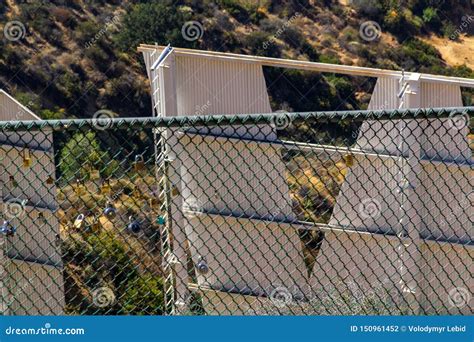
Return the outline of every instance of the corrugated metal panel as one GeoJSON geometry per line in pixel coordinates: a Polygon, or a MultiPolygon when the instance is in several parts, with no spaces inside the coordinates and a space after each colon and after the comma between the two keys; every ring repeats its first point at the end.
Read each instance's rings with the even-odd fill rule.
{"type": "Polygon", "coordinates": [[[378,77],[374,90],[371,96],[370,102],[368,108],[370,110],[384,110],[397,109],[399,106],[399,100],[397,96],[399,89],[399,80],[391,78],[378,77]]]}
{"type": "MultiPolygon", "coordinates": [[[[423,167],[417,167],[416,157],[446,159],[446,164],[453,160],[461,161],[471,161],[471,153],[467,140],[468,126],[458,129],[449,119],[435,120],[424,120],[368,121],[363,123],[356,145],[363,150],[394,154],[413,155],[414,159],[399,162],[405,165],[402,174],[408,175],[412,189],[407,189],[407,203],[403,206],[396,202],[403,198],[402,194],[397,195],[394,191],[386,191],[378,189],[368,197],[377,199],[379,203],[395,201],[392,207],[381,208],[381,218],[386,220],[377,224],[381,227],[389,226],[396,227],[400,226],[392,215],[393,211],[400,210],[400,218],[407,214],[419,216],[419,220],[410,217],[410,222],[420,222],[415,224],[412,236],[416,245],[400,246],[404,256],[397,259],[397,263],[409,269],[407,283],[414,289],[417,302],[423,297],[425,302],[421,306],[422,311],[428,304],[439,308],[447,305],[448,295],[444,289],[444,303],[424,296],[420,278],[431,278],[438,270],[424,260],[430,257],[425,248],[420,252],[421,247],[426,241],[417,240],[419,235],[422,239],[433,238],[468,243],[472,242],[472,201],[468,199],[468,194],[472,189],[472,176],[469,166],[460,167],[454,164],[448,167],[442,163],[422,163],[423,167]],[[404,213],[405,207],[415,208],[413,213],[404,213]],[[444,218],[451,217],[450,222],[441,222],[444,218]],[[459,208],[460,203],[464,203],[463,207],[459,208]],[[413,169],[407,169],[413,164],[413,169]]],[[[358,183],[372,184],[383,180],[382,174],[390,170],[380,169],[380,174],[373,173],[372,177],[361,180],[362,175],[355,175],[358,169],[357,165],[350,170],[342,187],[330,222],[336,224],[341,217],[346,223],[359,222],[354,203],[368,194],[358,183]],[[345,218],[347,210],[351,217],[345,218]]],[[[439,107],[462,106],[459,86],[421,83],[417,94],[409,94],[410,98],[401,106],[405,108],[411,103],[421,107],[439,107]]],[[[385,80],[379,79],[369,109],[387,109],[398,108],[395,96],[398,84],[397,80],[385,80]]],[[[352,268],[346,264],[357,257],[351,251],[338,263],[332,276],[339,272],[345,277],[344,267],[352,268]]],[[[338,244],[326,235],[319,258],[327,257],[327,246],[338,244]]],[[[371,221],[364,220],[361,225],[362,230],[372,231],[371,221]]],[[[371,267],[371,263],[367,263],[359,260],[356,270],[371,267]]],[[[364,165],[363,175],[369,172],[376,165],[364,165]]],[[[450,253],[445,260],[445,267],[450,266],[450,253]]],[[[370,245],[377,241],[378,235],[373,235],[370,245]]],[[[443,274],[444,287],[449,276],[443,274]]],[[[330,270],[325,269],[322,273],[326,275],[330,270]]],[[[393,260],[385,263],[395,265],[393,260]]],[[[342,246],[348,250],[351,246],[342,246]]],[[[393,255],[389,248],[388,255],[393,255]]]]}
{"type": "MultiPolygon", "coordinates": [[[[468,127],[464,127],[459,130],[447,119],[421,120],[367,121],[362,124],[356,146],[367,151],[398,155],[399,149],[407,156],[409,151],[417,157],[445,159],[449,162],[453,160],[462,161],[472,161],[471,154],[467,139],[468,127]],[[422,147],[415,147],[418,141],[422,147]],[[409,147],[409,142],[416,144],[409,147]]],[[[369,224],[366,229],[370,231],[375,227],[371,222],[359,220],[354,209],[358,206],[350,205],[351,201],[369,198],[376,198],[382,205],[382,214],[378,223],[380,228],[396,226],[396,221],[391,219],[393,211],[401,204],[396,202],[396,197],[402,197],[394,193],[395,187],[388,190],[374,188],[368,193],[360,183],[363,179],[366,187],[385,179],[383,175],[386,171],[395,178],[397,167],[390,170],[386,168],[378,170],[373,165],[365,164],[351,168],[338,198],[331,222],[335,224],[344,222],[364,225],[369,224]],[[350,212],[347,219],[345,210],[350,212]],[[390,205],[385,208],[384,203],[390,205]]],[[[431,213],[438,213],[439,217],[446,216],[446,212],[442,214],[433,207],[446,208],[449,212],[450,203],[459,203],[460,197],[448,199],[441,195],[437,196],[434,192],[434,184],[448,184],[447,192],[450,188],[459,195],[464,194],[459,188],[460,184],[465,185],[467,189],[472,189],[472,185],[467,181],[468,175],[464,171],[464,180],[451,174],[458,172],[452,168],[446,170],[446,175],[440,179],[443,168],[442,164],[436,163],[438,170],[432,169],[428,172],[426,168],[414,176],[416,180],[421,178],[421,186],[428,190],[420,194],[420,202],[413,204],[421,206],[425,203],[432,203],[426,212],[427,217],[423,227],[415,227],[423,232],[423,236],[429,237],[428,231],[438,236],[441,234],[439,225],[429,217],[431,213]],[[431,202],[433,195],[438,199],[435,203],[431,202]],[[435,172],[435,179],[428,177],[435,172]]],[[[459,86],[427,83],[422,82],[418,91],[421,107],[431,107],[462,106],[461,94],[459,86]]],[[[389,79],[379,78],[368,109],[392,109],[398,107],[397,93],[399,88],[397,79],[389,79]]],[[[459,234],[461,228],[449,228],[444,232],[450,235],[456,230],[459,234]]],[[[409,170],[405,168],[403,174],[410,174],[409,170]]],[[[411,101],[405,101],[404,109],[411,101]]],[[[408,94],[413,97],[417,95],[408,94]]]]}
{"type": "Polygon", "coordinates": [[[429,108],[452,107],[458,107],[462,106],[462,97],[460,87],[455,85],[449,85],[437,83],[431,83],[421,82],[421,104],[423,108],[429,108]]]}
{"type": "Polygon", "coordinates": [[[420,268],[424,270],[423,277],[420,282],[420,297],[422,309],[428,314],[460,314],[471,315],[474,310],[474,299],[467,302],[459,302],[456,298],[456,291],[466,291],[471,295],[474,291],[474,284],[472,280],[472,275],[474,272],[474,246],[464,246],[446,243],[431,243],[421,247],[422,259],[422,264],[420,268]],[[457,306],[450,303],[450,299],[460,305],[457,306]]]}
{"type": "Polygon", "coordinates": [[[7,270],[8,276],[6,281],[10,294],[9,306],[11,315],[62,315],[65,304],[64,299],[64,288],[62,270],[54,267],[27,262],[13,260],[7,264],[7,270]]]}
{"type": "Polygon", "coordinates": [[[473,170],[469,167],[460,167],[456,165],[447,165],[440,163],[434,164],[423,164],[423,172],[421,175],[421,189],[420,193],[422,200],[421,206],[422,226],[420,229],[420,234],[423,238],[447,240],[452,242],[467,243],[474,241],[474,231],[472,224],[474,221],[474,211],[472,197],[474,185],[474,177],[473,170]]]}
{"type": "Polygon", "coordinates": [[[4,168],[0,176],[4,186],[4,200],[15,198],[27,200],[36,206],[56,208],[55,194],[56,190],[54,184],[47,184],[48,177],[55,175],[55,167],[52,154],[40,151],[25,151],[25,149],[4,145],[0,146],[0,155],[4,168]],[[23,167],[23,158],[25,153],[29,153],[32,163],[30,167],[23,167]],[[9,177],[13,177],[13,182],[9,177]]]}
{"type": "Polygon", "coordinates": [[[267,294],[279,286],[285,286],[289,291],[301,296],[304,290],[308,288],[307,271],[302,252],[302,246],[295,226],[273,222],[204,214],[194,214],[186,217],[186,233],[190,242],[191,255],[196,265],[202,256],[206,261],[210,271],[205,274],[198,274],[198,284],[209,288],[234,292],[245,292],[258,295],[267,294]]]}
{"type": "Polygon", "coordinates": [[[38,120],[39,118],[27,108],[21,104],[4,91],[0,89],[0,121],[8,121],[31,120],[38,120]]]}
{"type": "MultiPolygon", "coordinates": [[[[398,144],[400,140],[400,135],[397,126],[400,120],[394,120],[374,121],[368,120],[363,123],[360,129],[356,147],[365,150],[391,154],[396,154],[398,151],[398,144]]],[[[399,89],[399,83],[397,79],[385,78],[377,78],[377,80],[368,108],[370,110],[386,110],[397,109],[399,106],[399,100],[397,96],[399,89]]]]}
{"type": "Polygon", "coordinates": [[[23,132],[0,132],[0,144],[13,145],[20,147],[27,147],[33,149],[37,149],[47,151],[52,151],[52,143],[53,135],[51,130],[44,129],[46,130],[39,132],[21,131],[23,132]]]}
{"type": "MultiPolygon", "coordinates": [[[[431,119],[422,121],[422,130],[423,134],[420,141],[423,154],[430,158],[446,159],[451,160],[471,160],[471,151],[468,144],[467,137],[469,129],[469,122],[466,122],[465,127],[457,127],[453,125],[452,119],[431,119]]],[[[445,107],[459,107],[463,106],[460,86],[426,83],[421,83],[421,101],[422,107],[430,108],[445,107]]]]}
{"type": "MultiPolygon", "coordinates": [[[[6,246],[7,262],[6,276],[4,281],[9,297],[2,304],[8,306],[8,314],[22,314],[35,315],[62,314],[64,305],[64,295],[62,269],[41,264],[61,264],[61,259],[56,244],[56,234],[59,234],[59,223],[53,213],[48,209],[35,208],[27,205],[24,213],[15,218],[10,218],[18,230],[13,237],[8,237],[6,246]],[[40,211],[43,215],[44,219],[37,218],[40,211]],[[18,258],[26,261],[14,260],[9,258],[18,258]],[[39,263],[32,263],[28,261],[35,261],[39,263]],[[42,222],[47,219],[47,223],[42,222]]],[[[53,135],[51,129],[40,132],[0,132],[0,157],[3,167],[0,177],[2,184],[2,203],[5,207],[9,201],[20,202],[26,200],[28,204],[44,207],[55,208],[56,204],[55,198],[56,192],[55,185],[47,182],[48,177],[55,178],[55,167],[52,146],[53,135]],[[31,158],[31,166],[23,166],[24,158],[31,158]]],[[[37,116],[6,93],[0,90],[0,120],[40,120],[37,116]]]]}
{"type": "Polygon", "coordinates": [[[296,315],[315,314],[310,303],[292,299],[284,305],[282,305],[268,297],[261,297],[216,291],[207,289],[198,291],[201,295],[206,314],[211,315],[296,315]]]}
{"type": "MultiPolygon", "coordinates": [[[[396,267],[399,263],[399,253],[396,248],[400,243],[396,237],[342,232],[326,233],[326,241],[314,268],[314,274],[310,281],[314,292],[311,298],[329,296],[333,299],[354,290],[368,298],[382,301],[388,306],[390,302],[400,305],[399,290],[394,287],[401,281],[400,272],[396,267]]],[[[472,301],[459,307],[450,304],[448,299],[454,296],[449,292],[461,287],[469,291],[466,285],[472,282],[471,276],[474,271],[474,265],[471,261],[474,257],[474,247],[445,243],[430,242],[420,246],[422,256],[420,260],[421,277],[418,281],[421,312],[428,314],[471,314],[474,309],[472,301]]],[[[209,290],[200,290],[206,313],[212,315],[226,315],[279,314],[282,309],[278,307],[268,298],[259,297],[209,290]]],[[[292,301],[283,309],[293,314],[314,312],[311,303],[292,301]]]]}
{"type": "Polygon", "coordinates": [[[354,157],[355,163],[350,169],[341,188],[330,222],[333,225],[348,227],[348,229],[354,229],[374,232],[395,234],[399,232],[401,228],[399,222],[400,213],[399,208],[401,204],[400,197],[396,192],[399,187],[400,175],[400,166],[398,161],[394,158],[386,158],[374,156],[363,156],[359,155],[354,157]]]}
{"type": "MultiPolygon", "coordinates": [[[[37,132],[25,132],[0,132],[0,143],[13,144],[20,146],[27,146],[33,148],[50,149],[52,145],[52,135],[47,134],[51,131],[37,132]]],[[[41,119],[33,113],[26,107],[22,105],[8,94],[2,90],[0,90],[0,121],[38,120],[41,119]]]]}
{"type": "MultiPolygon", "coordinates": [[[[235,61],[221,61],[197,57],[176,57],[176,89],[178,109],[177,115],[234,114],[265,113],[270,113],[271,109],[264,77],[262,67],[258,65],[235,61]]],[[[242,136],[249,138],[267,140],[276,140],[276,135],[273,129],[267,124],[254,127],[226,128],[219,129],[215,128],[211,130],[213,134],[219,135],[242,136]]]]}
{"type": "Polygon", "coordinates": [[[177,92],[178,96],[178,115],[194,114],[199,106],[203,106],[210,102],[208,108],[204,110],[206,114],[234,114],[257,113],[267,113],[271,110],[262,69],[260,66],[246,63],[217,61],[205,58],[176,57],[177,92]]]}
{"type": "Polygon", "coordinates": [[[143,51],[143,56],[145,64],[147,75],[149,79],[151,79],[150,68],[153,62],[151,58],[152,51],[143,51]]]}
{"type": "MultiPolygon", "coordinates": [[[[331,232],[325,234],[325,240],[316,261],[313,276],[309,281],[315,291],[328,291],[334,289],[342,294],[352,287],[357,286],[365,295],[371,292],[380,295],[390,295],[393,302],[397,303],[399,290],[386,287],[398,285],[401,280],[401,271],[397,267],[401,260],[400,252],[397,248],[402,243],[397,237],[374,234],[365,234],[354,232],[331,232]]],[[[432,241],[425,241],[419,245],[420,254],[419,265],[420,272],[417,281],[417,295],[420,302],[420,309],[427,314],[470,314],[474,310],[472,301],[467,305],[459,308],[449,304],[450,293],[455,287],[464,288],[472,294],[472,274],[474,270],[474,266],[471,261],[474,257],[474,247],[447,243],[439,243],[432,241]]]]}
{"type": "MultiPolygon", "coordinates": [[[[333,231],[325,233],[325,238],[313,269],[313,276],[309,279],[314,291],[324,291],[329,294],[332,288],[336,294],[346,293],[351,286],[357,286],[364,294],[375,292],[378,296],[385,292],[386,286],[393,286],[400,283],[401,277],[397,267],[400,258],[397,248],[401,243],[397,237],[345,231],[333,231]]],[[[389,294],[395,295],[394,291],[389,294]]]]}
{"type": "MultiPolygon", "coordinates": [[[[253,192],[256,186],[265,190],[276,189],[278,193],[287,193],[287,186],[283,179],[281,186],[271,182],[262,186],[262,180],[275,180],[266,173],[260,177],[252,167],[242,172],[242,165],[252,164],[263,170],[261,156],[271,155],[260,147],[255,148],[239,162],[233,161],[250,147],[242,143],[218,142],[212,138],[200,138],[204,144],[198,145],[187,136],[180,140],[188,152],[188,158],[183,158],[183,198],[194,208],[199,210],[265,216],[273,213],[267,209],[276,207],[274,203],[261,205],[262,194],[258,195],[255,201],[248,201],[249,193],[253,192]],[[236,183],[237,193],[221,193],[219,189],[229,187],[227,181],[231,182],[230,188],[234,191],[236,183]],[[251,178],[232,179],[235,174],[251,174],[251,178]],[[215,193],[209,193],[208,189],[213,187],[218,189],[215,193]],[[258,184],[251,183],[256,179],[258,184]]],[[[271,112],[261,66],[234,60],[228,61],[196,56],[177,56],[176,61],[176,98],[178,111],[164,115],[225,114],[271,112]]],[[[357,163],[351,170],[342,188],[331,223],[354,226],[358,229],[373,231],[397,232],[399,203],[397,194],[399,169],[394,160],[376,161],[365,158],[357,163]],[[362,219],[360,209],[353,202],[365,199],[378,203],[379,216],[364,215],[362,219]]],[[[333,276],[354,280],[359,286],[369,288],[389,273],[389,283],[394,284],[402,280],[395,266],[401,259],[396,250],[400,245],[400,240],[377,235],[347,233],[327,233],[315,270],[314,285],[328,284],[333,276]],[[342,257],[336,251],[351,251],[342,257]]],[[[205,254],[214,257],[212,250],[223,248],[230,256],[236,245],[222,246],[232,235],[237,243],[244,240],[245,244],[237,247],[240,253],[246,253],[249,246],[251,253],[248,258],[259,252],[252,243],[239,234],[249,233],[231,221],[240,219],[218,216],[210,220],[209,215],[201,214],[188,219],[186,228],[194,260],[205,254]]],[[[371,151],[397,154],[410,126],[410,122],[395,121],[369,122],[363,123],[357,143],[359,148],[371,151]]],[[[249,265],[238,266],[246,272],[241,276],[235,264],[227,265],[226,260],[213,260],[211,269],[216,270],[208,275],[198,277],[199,284],[229,290],[244,290],[256,286],[264,291],[265,279],[253,279],[252,267],[262,268],[253,259],[249,265]],[[251,279],[244,278],[249,274],[251,279]]],[[[442,121],[432,122],[425,120],[426,126],[422,136],[416,138],[422,141],[423,152],[428,156],[453,157],[453,149],[457,147],[456,153],[469,158],[463,140],[432,141],[433,134],[429,134],[430,125],[440,129],[442,121]],[[450,148],[444,152],[441,147],[446,142],[450,148]]],[[[424,107],[449,106],[457,106],[459,87],[441,86],[422,84],[419,104],[424,107]],[[434,96],[438,99],[439,105],[430,104],[434,96]],[[443,93],[447,90],[449,99],[444,100],[443,93]]],[[[368,109],[391,109],[400,107],[397,95],[399,88],[398,79],[379,78],[368,109]]],[[[273,127],[263,126],[249,129],[243,127],[236,131],[232,128],[206,130],[201,133],[267,140],[277,139],[273,127]]],[[[145,52],[145,60],[148,74],[153,58],[145,52]]],[[[250,229],[261,233],[269,228],[258,228],[256,224],[251,224],[250,229]]],[[[301,253],[299,248],[290,248],[290,253],[301,253]]],[[[280,180],[283,171],[278,169],[276,180],[280,180]]],[[[270,238],[268,234],[262,237],[267,245],[270,238]]],[[[291,280],[286,280],[282,285],[291,287],[291,280]]],[[[230,298],[243,295],[221,294],[230,298]]],[[[282,270],[280,276],[287,277],[288,273],[282,270]]],[[[281,209],[286,210],[285,196],[281,196],[285,203],[281,209]]],[[[267,251],[274,258],[275,251],[267,251]]],[[[278,160],[280,155],[272,154],[278,160]]],[[[261,272],[265,278],[268,272],[261,272]]],[[[233,261],[238,264],[239,258],[233,261]]]]}
{"type": "MultiPolygon", "coordinates": [[[[467,136],[469,128],[467,123],[463,128],[455,128],[449,119],[431,119],[416,123],[421,125],[421,136],[417,137],[422,149],[422,153],[430,158],[465,160],[471,160],[471,151],[468,145],[467,136]]],[[[400,151],[397,146],[401,142],[402,126],[400,120],[366,121],[361,127],[356,146],[362,149],[392,154],[396,154],[400,151]]],[[[462,107],[462,101],[460,86],[421,82],[419,91],[421,108],[454,107],[462,107]]],[[[375,110],[383,110],[396,109],[400,106],[397,94],[399,90],[399,83],[397,79],[378,78],[368,109],[375,110]]],[[[408,120],[404,120],[406,124],[410,124],[408,120]]],[[[402,107],[407,109],[407,103],[402,107]]]]}
{"type": "Polygon", "coordinates": [[[25,212],[12,220],[17,229],[15,236],[7,238],[6,252],[10,258],[24,259],[41,263],[61,265],[61,258],[58,252],[57,245],[57,238],[59,223],[54,213],[46,209],[42,209],[26,206],[25,212]],[[41,212],[43,218],[39,217],[41,212]]]}
{"type": "Polygon", "coordinates": [[[146,68],[147,75],[150,80],[151,78],[150,68],[159,56],[161,54],[156,50],[152,51],[150,50],[146,50],[148,51],[143,51],[143,56],[146,68]]]}
{"type": "Polygon", "coordinates": [[[200,291],[202,297],[203,305],[207,315],[255,315],[258,309],[270,309],[275,307],[271,300],[265,297],[260,297],[210,290],[200,291]]]}
{"type": "Polygon", "coordinates": [[[226,214],[267,217],[271,216],[276,220],[290,219],[294,217],[289,196],[289,189],[285,179],[285,167],[281,159],[280,150],[270,145],[262,145],[255,143],[236,140],[231,141],[226,138],[216,138],[208,136],[192,135],[193,136],[184,135],[179,141],[183,151],[179,156],[182,162],[182,187],[184,203],[199,207],[204,210],[226,214]]]}

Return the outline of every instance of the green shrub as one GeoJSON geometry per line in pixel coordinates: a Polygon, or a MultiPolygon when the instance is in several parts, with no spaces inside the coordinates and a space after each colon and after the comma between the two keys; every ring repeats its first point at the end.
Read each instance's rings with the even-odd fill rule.
{"type": "Polygon", "coordinates": [[[381,21],[385,12],[384,4],[383,1],[375,0],[354,0],[353,5],[360,14],[362,16],[378,22],[382,22],[381,21]]]}
{"type": "Polygon", "coordinates": [[[112,174],[117,174],[116,168],[118,168],[118,162],[111,159],[108,153],[101,148],[94,132],[88,132],[86,133],[77,133],[65,144],[60,153],[60,158],[59,167],[61,171],[62,177],[65,182],[70,182],[79,177],[83,179],[89,179],[91,169],[95,169],[101,171],[105,176],[109,176],[112,174]]]}
{"type": "Polygon", "coordinates": [[[62,7],[56,7],[51,10],[52,14],[56,20],[60,22],[65,26],[71,29],[75,29],[77,27],[78,23],[73,13],[70,9],[62,7]]]}
{"type": "Polygon", "coordinates": [[[343,99],[347,99],[352,95],[354,91],[354,87],[351,82],[347,77],[341,76],[336,76],[336,74],[330,74],[325,77],[329,84],[334,87],[337,91],[339,95],[339,97],[343,99]]]}
{"type": "Polygon", "coordinates": [[[38,113],[41,109],[41,98],[37,95],[33,93],[26,92],[22,92],[18,91],[20,92],[16,92],[12,95],[14,95],[15,99],[35,113],[38,113]]]}
{"type": "Polygon", "coordinates": [[[85,45],[93,40],[98,32],[100,31],[100,26],[94,22],[92,21],[86,21],[81,23],[80,23],[75,30],[75,38],[78,43],[82,45],[85,45]]]}
{"type": "Polygon", "coordinates": [[[99,95],[97,102],[98,107],[107,108],[117,112],[127,113],[127,116],[143,116],[143,113],[150,113],[151,110],[150,105],[149,94],[143,83],[131,74],[123,74],[119,77],[110,79],[105,82],[104,89],[99,95]]]}
{"type": "Polygon", "coordinates": [[[154,44],[155,42],[159,44],[165,45],[169,43],[174,46],[189,47],[194,47],[197,43],[185,40],[181,33],[182,26],[187,20],[191,20],[190,14],[184,11],[180,11],[177,6],[172,6],[164,1],[159,3],[143,3],[135,5],[123,18],[123,26],[119,33],[114,38],[118,45],[123,50],[135,50],[140,43],[154,44]]]}
{"type": "Polygon", "coordinates": [[[444,37],[449,38],[453,40],[458,40],[459,38],[459,36],[456,31],[457,29],[455,25],[452,22],[448,21],[443,21],[441,31],[444,37]]]}
{"type": "Polygon", "coordinates": [[[110,314],[157,315],[163,313],[163,283],[161,277],[154,275],[147,271],[140,270],[136,263],[137,257],[127,243],[117,236],[117,232],[104,231],[94,234],[69,234],[62,244],[64,255],[63,260],[70,266],[66,270],[66,282],[75,282],[67,285],[66,299],[68,312],[76,314],[110,314]],[[114,300],[104,307],[99,307],[94,304],[93,291],[101,287],[107,287],[113,295],[114,300]]]}
{"type": "Polygon", "coordinates": [[[57,108],[53,110],[49,109],[44,109],[39,111],[38,114],[42,119],[47,120],[53,120],[64,119],[65,113],[64,109],[57,109],[57,108]]]}
{"type": "Polygon", "coordinates": [[[25,61],[28,59],[29,55],[27,52],[21,49],[18,49],[16,45],[10,43],[5,45],[0,56],[0,71],[4,74],[10,74],[18,76],[25,75],[25,68],[26,70],[25,61]]]}
{"type": "Polygon", "coordinates": [[[83,93],[81,87],[82,86],[80,78],[77,74],[66,70],[62,70],[62,75],[56,78],[54,85],[61,95],[63,99],[67,103],[74,103],[77,99],[81,97],[83,93]]]}
{"type": "Polygon", "coordinates": [[[306,39],[299,29],[296,27],[292,25],[289,26],[284,28],[283,27],[283,31],[281,35],[282,39],[291,46],[295,48],[300,48],[306,43],[306,39]]]}
{"type": "Polygon", "coordinates": [[[260,30],[264,31],[270,34],[274,34],[280,29],[283,27],[284,21],[278,18],[276,19],[272,19],[268,18],[261,21],[260,26],[259,25],[260,30]]]}
{"type": "Polygon", "coordinates": [[[255,55],[271,57],[281,57],[281,49],[277,42],[276,43],[275,37],[267,33],[259,31],[250,33],[246,36],[244,42],[246,47],[250,50],[250,54],[255,55]]]}
{"type": "Polygon", "coordinates": [[[441,66],[443,63],[440,55],[438,51],[432,46],[416,38],[412,38],[414,39],[410,39],[404,43],[401,50],[402,54],[401,59],[404,60],[411,59],[416,66],[430,67],[441,66]]]}
{"type": "Polygon", "coordinates": [[[410,24],[410,23],[406,18],[402,10],[390,10],[385,16],[383,21],[384,25],[384,29],[388,30],[390,32],[397,37],[398,41],[403,41],[412,36],[413,36],[413,29],[410,24]]]}
{"type": "Polygon", "coordinates": [[[250,15],[249,11],[240,4],[238,0],[217,0],[217,3],[220,8],[224,9],[232,16],[240,22],[245,24],[250,22],[250,15]]]}
{"type": "Polygon", "coordinates": [[[19,19],[24,23],[28,23],[28,26],[32,28],[39,33],[47,40],[53,45],[61,47],[61,33],[56,23],[55,18],[51,14],[51,5],[46,4],[39,6],[36,4],[21,4],[20,7],[21,14],[19,19]]]}
{"type": "Polygon", "coordinates": [[[91,59],[98,68],[100,70],[104,72],[107,71],[110,65],[111,58],[110,57],[98,44],[94,44],[94,45],[88,47],[84,50],[87,57],[91,59]]]}
{"type": "Polygon", "coordinates": [[[330,55],[326,54],[324,55],[320,55],[318,61],[322,63],[336,64],[340,64],[340,61],[338,57],[334,55],[330,55]]]}
{"type": "Polygon", "coordinates": [[[293,111],[303,111],[326,110],[333,108],[332,104],[338,102],[336,97],[331,93],[331,89],[320,73],[297,70],[282,70],[278,68],[265,70],[265,77],[268,85],[272,103],[272,107],[279,109],[279,104],[286,102],[289,106],[288,110],[293,111]]]}
{"type": "Polygon", "coordinates": [[[233,30],[226,30],[222,28],[222,26],[214,22],[212,22],[206,29],[206,38],[203,42],[203,48],[211,50],[220,50],[232,52],[239,52],[238,49],[241,45],[241,42],[233,30]]]}
{"type": "Polygon", "coordinates": [[[163,290],[163,283],[161,277],[155,276],[148,274],[143,274],[131,279],[122,286],[123,290],[120,297],[121,305],[121,314],[147,315],[159,315],[163,314],[164,305],[163,290]]]}
{"type": "Polygon", "coordinates": [[[432,7],[428,7],[423,10],[423,14],[422,16],[423,22],[427,24],[429,27],[438,32],[440,31],[442,25],[438,14],[438,10],[432,7]]]}

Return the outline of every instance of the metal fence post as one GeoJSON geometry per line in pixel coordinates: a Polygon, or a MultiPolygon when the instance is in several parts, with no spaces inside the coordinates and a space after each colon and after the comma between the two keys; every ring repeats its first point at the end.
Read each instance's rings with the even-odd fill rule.
{"type": "MultiPolygon", "coordinates": [[[[421,215],[421,200],[419,196],[420,184],[418,177],[421,173],[420,159],[421,147],[419,140],[422,132],[419,123],[415,120],[407,120],[399,123],[402,127],[401,142],[400,151],[403,156],[407,154],[407,160],[402,157],[402,179],[400,179],[400,192],[402,197],[402,201],[400,222],[402,227],[402,231],[408,233],[408,239],[401,243],[401,289],[412,313],[417,314],[420,308],[419,298],[421,275],[419,269],[421,259],[420,246],[420,234],[422,222],[421,215]]],[[[409,108],[419,108],[421,103],[420,98],[420,89],[419,74],[415,74],[407,81],[408,87],[404,93],[403,100],[403,105],[409,108]]]]}
{"type": "Polygon", "coordinates": [[[6,236],[2,233],[0,233],[0,316],[9,314],[8,309],[8,303],[10,302],[9,297],[9,292],[8,287],[6,283],[7,278],[7,274],[6,265],[8,261],[8,258],[5,253],[6,236]]]}

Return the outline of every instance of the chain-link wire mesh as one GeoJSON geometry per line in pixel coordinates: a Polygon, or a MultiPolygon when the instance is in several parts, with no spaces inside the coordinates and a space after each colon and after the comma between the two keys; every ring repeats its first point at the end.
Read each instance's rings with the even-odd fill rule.
{"type": "Polygon", "coordinates": [[[1,143],[3,220],[0,237],[1,306],[3,314],[315,314],[461,314],[472,313],[473,233],[472,120],[474,108],[457,109],[312,113],[286,113],[263,115],[50,121],[2,123],[1,143]]]}

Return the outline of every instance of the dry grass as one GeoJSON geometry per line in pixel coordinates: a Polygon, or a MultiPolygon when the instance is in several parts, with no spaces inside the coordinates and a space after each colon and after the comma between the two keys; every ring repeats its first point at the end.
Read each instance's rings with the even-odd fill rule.
{"type": "Polygon", "coordinates": [[[334,160],[323,154],[314,154],[310,156],[299,156],[292,159],[288,165],[287,179],[290,187],[290,191],[293,201],[295,210],[298,214],[300,219],[326,223],[332,212],[340,186],[343,182],[348,169],[346,164],[343,159],[334,160]]]}
{"type": "Polygon", "coordinates": [[[464,64],[470,68],[474,70],[474,37],[472,36],[460,35],[459,41],[454,41],[448,38],[440,37],[433,35],[428,38],[422,39],[426,42],[434,46],[441,53],[442,57],[449,65],[454,66],[462,65],[464,64]]]}

